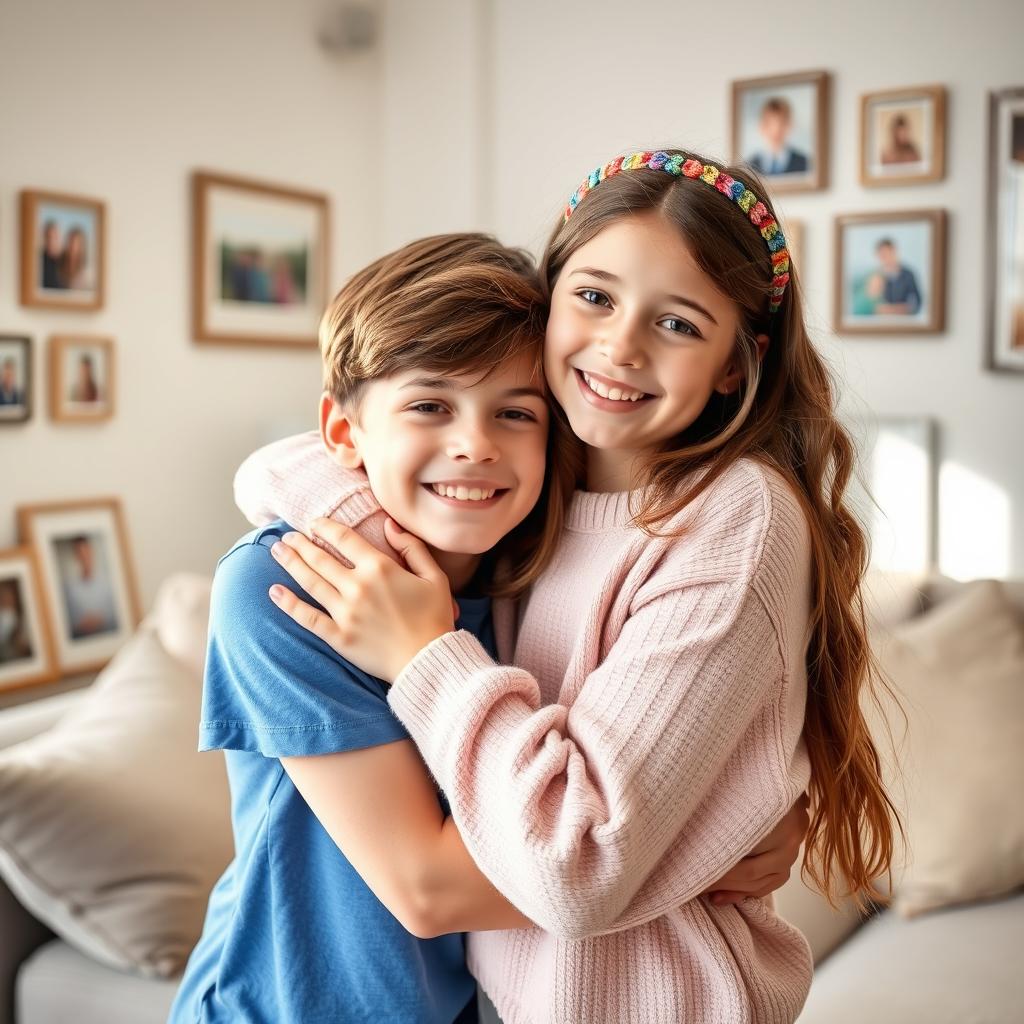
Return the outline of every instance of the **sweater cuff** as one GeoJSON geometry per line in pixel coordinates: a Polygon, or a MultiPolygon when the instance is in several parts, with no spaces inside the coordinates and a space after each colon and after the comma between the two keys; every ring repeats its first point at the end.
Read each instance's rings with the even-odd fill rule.
{"type": "Polygon", "coordinates": [[[388,697],[391,708],[422,750],[425,744],[441,742],[439,722],[452,721],[454,710],[465,703],[472,688],[471,675],[476,672],[493,668],[497,665],[474,635],[464,630],[447,633],[428,644],[406,666],[391,686],[388,697]]]}

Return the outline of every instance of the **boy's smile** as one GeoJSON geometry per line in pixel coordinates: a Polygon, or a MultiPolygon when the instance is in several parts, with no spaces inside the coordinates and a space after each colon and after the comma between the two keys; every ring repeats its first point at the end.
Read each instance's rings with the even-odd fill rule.
{"type": "Polygon", "coordinates": [[[491,549],[526,518],[540,496],[544,480],[548,419],[547,402],[532,353],[526,353],[482,378],[479,372],[457,374],[415,369],[367,382],[352,409],[343,409],[332,402],[323,423],[324,437],[335,458],[350,468],[364,468],[381,507],[406,530],[423,539],[455,585],[472,575],[480,555],[491,549]]]}

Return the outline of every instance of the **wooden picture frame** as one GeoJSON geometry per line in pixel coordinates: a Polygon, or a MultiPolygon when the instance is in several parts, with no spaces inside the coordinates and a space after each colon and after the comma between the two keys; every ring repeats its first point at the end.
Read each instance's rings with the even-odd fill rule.
{"type": "Polygon", "coordinates": [[[831,78],[829,72],[820,70],[738,80],[731,82],[732,137],[732,162],[752,167],[767,183],[773,194],[826,189],[829,178],[830,147],[829,143],[831,78]],[[773,154],[764,151],[760,139],[771,140],[766,132],[769,125],[777,129],[775,142],[793,139],[793,144],[773,154]],[[783,162],[784,169],[772,170],[768,160],[783,162]]]}
{"type": "Polygon", "coordinates": [[[21,543],[32,548],[38,561],[42,589],[51,623],[56,664],[62,675],[100,670],[133,633],[141,618],[138,591],[121,501],[116,498],[94,498],[20,506],[16,512],[21,543]]]}
{"type": "Polygon", "coordinates": [[[329,251],[329,200],[324,194],[209,172],[193,173],[193,244],[192,248],[193,332],[197,342],[206,343],[299,348],[316,346],[319,321],[327,302],[329,251]]]}
{"type": "Polygon", "coordinates": [[[56,310],[92,311],[103,308],[105,297],[106,256],[105,204],[101,200],[64,193],[24,189],[20,194],[21,257],[20,262],[20,300],[23,306],[56,310]]]}
{"type": "Polygon", "coordinates": [[[913,185],[938,181],[945,176],[947,99],[945,86],[926,85],[863,94],[861,98],[860,164],[860,182],[866,187],[884,187],[913,185]],[[885,151],[881,137],[888,131],[894,133],[885,151]],[[904,131],[902,140],[895,134],[901,127],[904,131]]]}
{"type": "Polygon", "coordinates": [[[994,372],[1024,374],[1024,86],[989,92],[989,163],[987,197],[987,300],[985,368],[994,372]]]}
{"type": "Polygon", "coordinates": [[[43,596],[40,572],[35,552],[30,546],[24,545],[0,550],[0,694],[51,682],[58,677],[51,623],[47,604],[43,596]]]}
{"type": "Polygon", "coordinates": [[[33,408],[34,372],[31,337],[19,335],[0,335],[0,426],[24,423],[31,419],[33,408]]]}
{"type": "Polygon", "coordinates": [[[57,422],[72,423],[99,423],[110,419],[114,416],[116,396],[116,366],[114,340],[108,337],[85,335],[62,335],[51,337],[49,345],[49,402],[51,418],[57,422]]]}
{"type": "Polygon", "coordinates": [[[945,327],[947,244],[947,215],[944,209],[921,209],[840,215],[835,218],[835,260],[833,324],[836,332],[842,334],[914,335],[940,333],[945,327]],[[917,298],[917,309],[912,308],[914,294],[917,298]]]}

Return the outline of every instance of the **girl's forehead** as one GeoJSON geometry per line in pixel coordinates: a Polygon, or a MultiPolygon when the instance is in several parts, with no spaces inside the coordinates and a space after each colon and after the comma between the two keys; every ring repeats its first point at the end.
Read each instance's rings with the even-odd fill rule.
{"type": "Polygon", "coordinates": [[[721,292],[713,280],[699,265],[690,247],[677,227],[654,210],[618,218],[603,227],[590,239],[573,252],[567,261],[561,276],[571,286],[592,270],[619,280],[612,282],[649,293],[691,296],[697,295],[721,307],[734,308],[732,300],[721,292]]]}

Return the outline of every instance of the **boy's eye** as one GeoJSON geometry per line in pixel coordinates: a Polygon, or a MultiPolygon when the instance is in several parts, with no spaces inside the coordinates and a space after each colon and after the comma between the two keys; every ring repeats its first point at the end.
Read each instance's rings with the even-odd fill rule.
{"type": "Polygon", "coordinates": [[[660,324],[672,332],[701,337],[700,333],[694,325],[688,321],[680,318],[671,317],[661,320],[660,324]]]}
{"type": "Polygon", "coordinates": [[[412,411],[428,415],[446,411],[444,406],[441,403],[424,401],[414,404],[408,408],[412,411]]]}
{"type": "Polygon", "coordinates": [[[610,301],[605,294],[595,289],[582,289],[576,294],[587,303],[601,306],[610,306],[610,301]]]}

